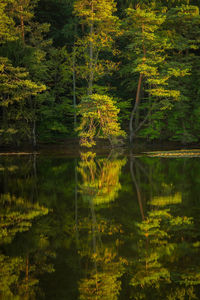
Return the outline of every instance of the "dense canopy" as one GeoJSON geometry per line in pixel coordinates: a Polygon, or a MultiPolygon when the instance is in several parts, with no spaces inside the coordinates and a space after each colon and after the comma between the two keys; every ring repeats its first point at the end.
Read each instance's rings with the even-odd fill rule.
{"type": "Polygon", "coordinates": [[[0,0],[0,146],[31,144],[35,147],[37,143],[47,142],[52,143],[79,136],[83,146],[94,146],[96,138],[107,138],[112,143],[124,139],[132,143],[136,138],[148,141],[177,141],[186,144],[199,141],[200,131],[200,92],[199,88],[200,44],[200,28],[199,1],[185,0],[100,0],[0,0]],[[101,113],[107,110],[108,102],[111,108],[105,117],[101,113]],[[87,141],[83,143],[83,137],[87,137],[87,141]],[[93,111],[97,114],[93,120],[93,111]]]}

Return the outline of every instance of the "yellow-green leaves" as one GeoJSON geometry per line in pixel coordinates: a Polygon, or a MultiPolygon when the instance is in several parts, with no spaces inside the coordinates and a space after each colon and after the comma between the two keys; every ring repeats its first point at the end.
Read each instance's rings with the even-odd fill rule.
{"type": "Polygon", "coordinates": [[[9,104],[13,104],[13,102],[17,101],[21,101],[27,99],[29,96],[34,95],[45,90],[46,87],[43,85],[39,85],[29,79],[28,76],[29,75],[24,68],[17,67],[13,67],[9,60],[6,58],[0,57],[0,106],[4,106],[8,107],[9,104]]]}
{"type": "Polygon", "coordinates": [[[15,37],[16,31],[14,27],[14,21],[11,17],[6,14],[7,7],[9,3],[6,4],[6,2],[0,1],[0,38],[0,44],[4,43],[8,41],[12,41],[17,39],[16,35],[15,37]]]}
{"type": "Polygon", "coordinates": [[[112,144],[114,140],[121,136],[125,136],[125,131],[121,130],[120,125],[118,121],[118,117],[119,109],[117,108],[113,99],[105,95],[94,94],[83,98],[79,107],[79,114],[81,114],[81,121],[80,126],[76,129],[80,132],[79,134],[80,138],[80,142],[82,146],[91,147],[95,144],[94,138],[96,136],[100,138],[108,138],[112,144]]]}
{"type": "Polygon", "coordinates": [[[116,3],[112,0],[76,0],[74,6],[74,14],[80,18],[80,24],[84,25],[83,35],[76,40],[76,62],[77,60],[76,71],[77,75],[82,78],[86,79],[88,86],[88,94],[92,94],[93,90],[93,84],[100,78],[109,73],[118,66],[110,59],[104,59],[103,53],[108,52],[112,53],[113,49],[114,37],[116,35],[118,28],[118,18],[113,14],[116,10],[116,3]]]}
{"type": "MultiPolygon", "coordinates": [[[[116,11],[116,3],[112,0],[76,0],[75,2],[74,9],[74,13],[78,16],[82,18],[81,23],[89,24],[92,22],[98,22],[102,23],[102,21],[106,22],[108,25],[113,17],[114,19],[115,17],[111,15],[116,11]]],[[[101,26],[105,26],[107,24],[103,23],[105,24],[101,24],[101,26]]]]}

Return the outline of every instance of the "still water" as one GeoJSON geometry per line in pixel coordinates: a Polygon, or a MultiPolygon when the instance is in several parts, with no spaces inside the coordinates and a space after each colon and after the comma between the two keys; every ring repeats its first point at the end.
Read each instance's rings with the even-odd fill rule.
{"type": "Polygon", "coordinates": [[[119,153],[111,153],[107,156],[98,156],[90,152],[75,158],[57,155],[0,156],[0,300],[68,300],[85,299],[89,300],[168,299],[200,299],[200,158],[168,158],[129,155],[125,156],[119,153]]]}

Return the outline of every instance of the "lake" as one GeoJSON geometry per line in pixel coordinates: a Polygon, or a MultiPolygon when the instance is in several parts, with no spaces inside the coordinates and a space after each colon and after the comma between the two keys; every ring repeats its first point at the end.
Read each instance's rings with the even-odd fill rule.
{"type": "Polygon", "coordinates": [[[48,300],[87,299],[91,300],[166,299],[200,299],[200,158],[196,155],[175,155],[125,154],[114,151],[100,157],[93,152],[85,152],[76,157],[59,154],[5,155],[0,157],[0,300],[6,300],[48,300]]]}

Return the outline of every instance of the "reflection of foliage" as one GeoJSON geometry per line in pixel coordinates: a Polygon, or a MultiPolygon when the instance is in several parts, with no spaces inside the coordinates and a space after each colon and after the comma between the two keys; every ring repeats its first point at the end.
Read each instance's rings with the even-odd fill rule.
{"type": "Polygon", "coordinates": [[[179,231],[188,227],[192,225],[190,218],[184,217],[173,217],[167,209],[163,210],[158,210],[150,211],[147,218],[142,223],[138,223],[140,233],[143,237],[143,239],[139,241],[140,253],[140,261],[141,263],[138,271],[134,277],[131,282],[134,286],[135,285],[141,284],[142,286],[152,284],[158,285],[160,280],[164,280],[170,282],[170,273],[167,268],[163,267],[160,260],[166,255],[171,254],[174,250],[176,246],[174,243],[168,241],[173,235],[177,236],[179,231]]]}
{"type": "Polygon", "coordinates": [[[123,270],[120,262],[111,262],[109,263],[107,262],[101,265],[102,270],[97,272],[93,271],[89,278],[86,278],[81,281],[79,289],[81,295],[80,298],[82,300],[90,300],[94,299],[99,300],[103,299],[106,300],[108,299],[113,300],[117,300],[121,288],[121,284],[118,278],[122,276],[123,272],[121,271],[123,270]]]}
{"type": "Polygon", "coordinates": [[[32,254],[29,260],[29,256],[23,257],[21,256],[11,257],[0,254],[0,267],[1,271],[0,276],[0,299],[17,299],[36,299],[36,293],[40,292],[38,287],[39,281],[38,276],[46,273],[50,273],[54,271],[53,266],[48,263],[48,257],[50,254],[45,248],[41,254],[38,248],[32,257],[32,254]]]}
{"type": "Polygon", "coordinates": [[[82,249],[78,251],[82,258],[87,259],[86,261],[89,261],[89,268],[87,268],[86,277],[80,281],[79,288],[80,295],[80,299],[84,300],[88,299],[89,300],[95,299],[99,300],[101,299],[105,299],[117,300],[119,293],[121,289],[121,283],[119,279],[122,275],[124,271],[124,267],[123,265],[127,262],[121,257],[119,257],[117,249],[120,244],[119,238],[115,239],[117,235],[122,232],[121,226],[112,224],[111,221],[102,220],[102,216],[97,216],[98,223],[94,224],[92,219],[86,218],[79,223],[79,230],[87,231],[87,242],[82,240],[82,249]],[[106,238],[109,236],[108,241],[106,238]]]}
{"type": "Polygon", "coordinates": [[[134,269],[134,275],[131,280],[131,285],[135,287],[140,286],[147,291],[149,288],[157,290],[157,298],[159,292],[162,297],[163,284],[171,288],[174,286],[173,291],[168,293],[165,299],[185,299],[186,295],[196,297],[194,291],[194,286],[200,284],[200,268],[198,264],[194,264],[194,258],[191,257],[199,252],[190,241],[194,228],[193,219],[186,216],[174,216],[169,208],[164,207],[165,206],[175,204],[179,204],[181,199],[181,194],[178,193],[173,196],[156,197],[149,203],[154,206],[154,210],[150,211],[145,219],[141,223],[137,223],[140,238],[138,244],[138,259],[133,261],[134,269]],[[177,298],[173,295],[176,294],[177,298]],[[158,207],[163,207],[162,209],[158,207]]]}
{"type": "MultiPolygon", "coordinates": [[[[48,241],[41,233],[42,227],[35,236],[34,230],[29,237],[29,231],[33,229],[33,221],[37,218],[48,214],[48,209],[42,206],[37,203],[33,203],[21,197],[17,197],[8,193],[9,194],[2,194],[0,198],[1,211],[0,216],[0,244],[4,245],[5,250],[7,246],[9,253],[10,244],[16,242],[17,233],[25,234],[26,238],[24,237],[19,244],[22,251],[22,248],[24,253],[16,254],[13,256],[8,256],[0,253],[0,267],[1,271],[0,278],[0,296],[2,295],[3,299],[36,299],[35,294],[39,292],[38,285],[39,281],[38,276],[44,273],[49,273],[53,271],[53,267],[48,261],[48,257],[53,255],[52,251],[48,250],[48,241]],[[27,244],[30,243],[30,238],[32,241],[32,247],[30,250],[27,244]],[[25,241],[26,239],[26,243],[22,243],[25,241]]],[[[17,236],[20,240],[20,235],[17,236]]]]}
{"type": "Polygon", "coordinates": [[[16,198],[15,196],[8,194],[3,194],[0,198],[0,204],[3,209],[1,209],[0,218],[0,242],[10,242],[17,232],[22,232],[27,230],[31,227],[33,219],[39,216],[45,215],[48,213],[48,209],[44,207],[38,205],[37,203],[33,204],[29,202],[22,198],[16,198]]]}
{"type": "Polygon", "coordinates": [[[5,171],[5,169],[6,169],[10,172],[13,172],[17,170],[19,168],[17,166],[13,165],[6,167],[8,168],[2,167],[4,166],[0,165],[0,171],[5,171]]]}
{"type": "Polygon", "coordinates": [[[155,206],[159,205],[157,206],[162,206],[174,204],[178,204],[182,202],[182,197],[181,193],[176,193],[175,195],[163,196],[153,197],[148,203],[151,205],[155,206]]]}
{"type": "Polygon", "coordinates": [[[1,269],[0,276],[0,300],[2,294],[2,299],[6,299],[3,297],[5,296],[9,297],[12,296],[12,292],[10,290],[10,286],[12,286],[16,284],[19,279],[20,272],[22,268],[23,260],[21,257],[11,258],[0,254],[0,271],[1,269]]]}
{"type": "Polygon", "coordinates": [[[200,165],[198,159],[171,160],[143,157],[135,158],[133,165],[135,178],[140,189],[145,218],[141,219],[136,190],[133,186],[129,172],[119,170],[118,175],[116,164],[120,159],[111,155],[110,159],[100,158],[90,153],[78,165],[79,179],[75,169],[77,162],[65,157],[45,156],[38,156],[36,166],[37,174],[34,173],[32,157],[15,158],[11,157],[0,158],[1,165],[3,172],[0,172],[2,197],[0,201],[1,209],[0,228],[6,227],[7,235],[2,238],[0,257],[0,299],[24,300],[53,299],[101,299],[124,299],[173,300],[198,299],[200,284],[200,259],[199,182],[200,165]],[[108,203],[103,201],[101,206],[92,200],[100,194],[98,186],[103,186],[108,193],[114,183],[119,183],[119,174],[121,187],[117,201],[108,203]],[[52,213],[46,215],[42,205],[47,206],[52,213]],[[112,178],[115,172],[111,170],[113,165],[116,172],[116,178],[112,178]],[[75,193],[78,189],[78,179],[80,193],[75,193]]]}
{"type": "Polygon", "coordinates": [[[95,153],[88,152],[81,155],[82,160],[79,165],[78,170],[82,177],[83,182],[80,186],[80,190],[86,201],[92,200],[93,203],[98,205],[99,204],[107,203],[112,201],[116,198],[121,187],[119,180],[119,176],[121,172],[121,168],[125,165],[126,159],[113,159],[97,158],[95,161],[95,153]]]}
{"type": "MultiPolygon", "coordinates": [[[[79,285],[80,299],[85,300],[94,299],[98,300],[103,299],[117,300],[121,289],[121,283],[119,279],[122,275],[124,271],[124,264],[126,261],[118,255],[118,247],[121,243],[118,236],[123,232],[120,224],[116,224],[111,218],[107,219],[100,214],[96,214],[95,205],[101,205],[115,200],[121,187],[119,180],[121,169],[126,164],[126,159],[119,159],[115,158],[111,155],[110,159],[102,158],[96,158],[94,153],[88,152],[81,155],[82,160],[79,164],[78,170],[82,177],[82,184],[80,184],[80,191],[86,204],[90,207],[91,213],[91,218],[87,217],[78,221],[78,228],[80,236],[82,237],[79,252],[83,260],[89,262],[85,277],[81,279],[79,285]]],[[[98,206],[98,212],[105,206],[98,206]]]]}

